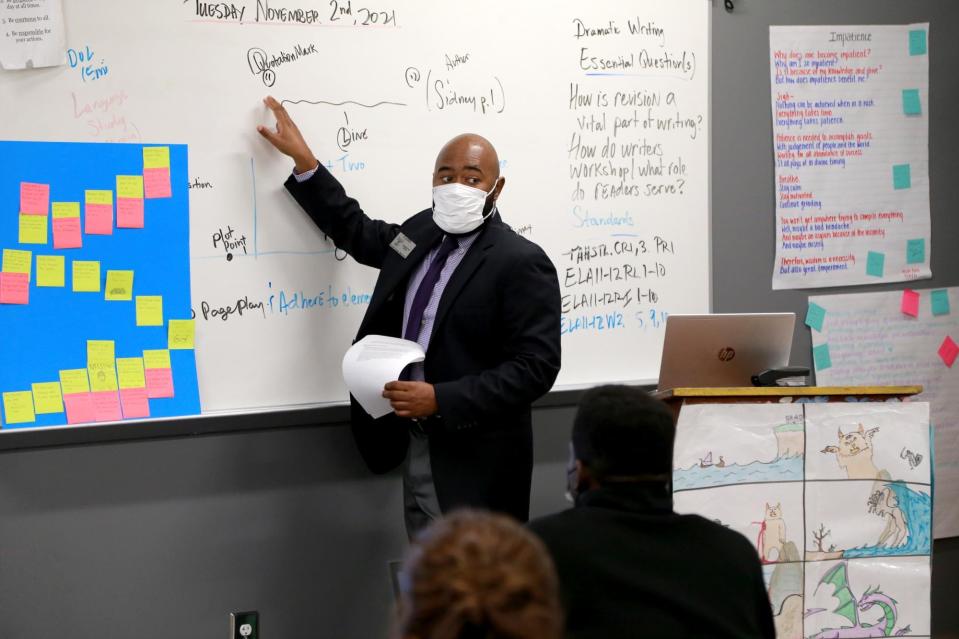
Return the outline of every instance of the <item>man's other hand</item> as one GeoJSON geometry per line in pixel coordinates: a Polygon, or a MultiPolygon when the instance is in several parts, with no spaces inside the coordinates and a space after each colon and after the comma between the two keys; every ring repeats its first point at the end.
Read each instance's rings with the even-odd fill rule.
{"type": "Polygon", "coordinates": [[[257,127],[258,132],[280,151],[294,160],[297,174],[312,170],[317,166],[318,162],[310,150],[302,135],[284,107],[270,95],[263,100],[265,105],[272,110],[276,120],[276,127],[275,132],[262,124],[257,127]]]}
{"type": "Polygon", "coordinates": [[[433,385],[425,382],[413,381],[394,381],[386,384],[384,388],[383,397],[389,399],[394,412],[401,417],[416,419],[425,418],[435,414],[438,410],[433,385]]]}

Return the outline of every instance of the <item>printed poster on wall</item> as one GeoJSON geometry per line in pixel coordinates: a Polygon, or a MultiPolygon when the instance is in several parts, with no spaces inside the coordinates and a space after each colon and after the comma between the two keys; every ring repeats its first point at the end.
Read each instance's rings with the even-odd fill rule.
{"type": "Polygon", "coordinates": [[[759,554],[778,638],[930,636],[931,477],[928,403],[811,402],[746,405],[708,404],[683,406],[677,429],[673,476],[675,511],[698,514],[746,536],[759,554]]]}
{"type": "Polygon", "coordinates": [[[929,95],[928,88],[929,24],[910,25],[770,27],[770,76],[775,166],[776,250],[772,282],[773,289],[811,288],[907,281],[931,277],[928,148],[929,95]]]}
{"type": "MultiPolygon", "coordinates": [[[[811,297],[806,323],[810,326],[817,385],[826,386],[867,385],[921,385],[924,391],[917,398],[929,403],[935,434],[935,537],[959,536],[959,391],[959,313],[952,312],[959,304],[959,288],[953,287],[811,297]]],[[[915,449],[907,446],[896,451],[902,458],[918,460],[915,449]]]]}

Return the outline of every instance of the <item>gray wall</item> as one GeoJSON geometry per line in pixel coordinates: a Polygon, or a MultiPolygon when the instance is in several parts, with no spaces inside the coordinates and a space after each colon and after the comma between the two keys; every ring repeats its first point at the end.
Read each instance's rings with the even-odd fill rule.
{"type": "MultiPolygon", "coordinates": [[[[339,425],[7,452],[0,454],[0,635],[7,639],[142,637],[146,639],[225,637],[229,611],[258,609],[266,639],[327,637],[369,639],[386,636],[391,595],[386,560],[400,557],[405,547],[398,476],[368,476],[354,450],[347,428],[339,425]]],[[[716,311],[781,310],[804,312],[807,292],[770,292],[773,255],[773,179],[768,82],[768,24],[931,22],[931,143],[933,234],[932,249],[933,286],[959,284],[959,258],[946,241],[958,237],[955,144],[959,128],[950,118],[958,96],[952,70],[959,61],[959,42],[948,29],[959,22],[959,7],[947,1],[895,0],[736,0],[736,13],[726,14],[717,0],[713,24],[713,155],[714,305],[716,311]]],[[[535,410],[536,462],[533,491],[533,516],[563,508],[564,468],[572,408],[560,406],[535,410]]],[[[959,538],[936,541],[934,553],[933,621],[935,636],[959,638],[959,538]]],[[[800,329],[794,343],[794,364],[809,364],[809,337],[800,329]]]]}

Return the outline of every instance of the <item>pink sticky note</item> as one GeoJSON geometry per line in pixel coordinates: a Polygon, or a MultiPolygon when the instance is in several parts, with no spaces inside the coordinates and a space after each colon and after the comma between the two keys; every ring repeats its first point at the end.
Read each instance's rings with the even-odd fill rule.
{"type": "Polygon", "coordinates": [[[148,398],[170,398],[174,397],[174,391],[172,370],[167,368],[162,369],[146,369],[145,374],[148,398]]]}
{"type": "Polygon", "coordinates": [[[43,215],[47,215],[49,208],[49,185],[25,182],[21,182],[20,187],[20,212],[24,214],[43,215]]]}
{"type": "Polygon", "coordinates": [[[85,206],[86,219],[85,230],[86,234],[105,235],[111,235],[113,231],[113,204],[93,204],[87,203],[85,206]]]}
{"type": "Polygon", "coordinates": [[[170,176],[170,170],[168,166],[163,168],[145,168],[143,173],[145,197],[149,199],[156,198],[168,198],[172,196],[170,176]]]}
{"type": "Polygon", "coordinates": [[[91,393],[76,393],[62,396],[66,410],[68,424],[96,422],[93,398],[91,393]]]}
{"type": "Polygon", "coordinates": [[[954,342],[950,336],[947,336],[942,343],[938,351],[939,356],[947,366],[951,368],[956,359],[959,354],[959,346],[954,342]]]}
{"type": "Polygon", "coordinates": [[[117,198],[117,228],[144,228],[144,200],[137,198],[117,198]]]}
{"type": "Polygon", "coordinates": [[[121,411],[121,406],[118,391],[99,391],[97,392],[92,392],[95,417],[96,422],[115,421],[119,421],[123,419],[121,411]]]}
{"type": "Polygon", "coordinates": [[[52,222],[53,228],[53,244],[55,249],[82,248],[81,222],[79,217],[73,217],[71,218],[54,218],[52,222]]]}
{"type": "Polygon", "coordinates": [[[905,289],[903,293],[901,301],[901,311],[905,314],[914,317],[918,317],[919,312],[920,296],[918,292],[909,289],[905,289]]]}
{"type": "Polygon", "coordinates": [[[149,404],[147,392],[147,388],[133,388],[131,389],[120,389],[120,396],[123,416],[125,419],[138,418],[145,418],[150,416],[149,404]]]}
{"type": "Polygon", "coordinates": [[[0,304],[17,304],[24,305],[29,303],[29,275],[25,273],[0,273],[0,304]]]}

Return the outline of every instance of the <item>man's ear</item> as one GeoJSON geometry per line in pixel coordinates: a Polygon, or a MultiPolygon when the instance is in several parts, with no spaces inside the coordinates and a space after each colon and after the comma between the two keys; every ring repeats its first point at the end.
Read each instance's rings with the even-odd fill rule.
{"type": "Polygon", "coordinates": [[[497,201],[505,185],[506,178],[504,176],[500,176],[498,179],[496,184],[494,185],[493,200],[495,202],[497,201]]]}
{"type": "Polygon", "coordinates": [[[591,488],[595,486],[595,478],[588,466],[584,464],[581,460],[577,459],[575,461],[575,466],[576,486],[591,488]]]}

